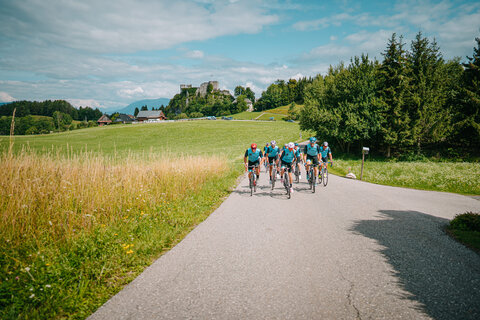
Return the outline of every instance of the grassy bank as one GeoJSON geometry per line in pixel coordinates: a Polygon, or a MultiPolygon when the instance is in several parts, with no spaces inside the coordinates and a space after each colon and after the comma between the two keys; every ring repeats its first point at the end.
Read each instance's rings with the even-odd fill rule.
{"type": "Polygon", "coordinates": [[[0,209],[1,215],[0,254],[0,319],[30,318],[70,318],[81,319],[86,317],[137,275],[164,251],[168,249],[205,218],[228,192],[240,172],[230,169],[226,160],[217,157],[165,158],[152,156],[149,160],[140,161],[134,157],[119,159],[86,154],[73,157],[27,154],[10,158],[4,154],[0,160],[1,170],[6,173],[0,182],[0,209]]]}
{"type": "Polygon", "coordinates": [[[459,214],[452,220],[447,228],[447,232],[454,238],[468,247],[480,254],[480,213],[466,212],[468,213],[459,214]]]}
{"type": "MultiPolygon", "coordinates": [[[[450,162],[433,162],[427,161],[415,162],[366,161],[364,167],[363,180],[374,183],[386,185],[419,189],[424,190],[442,191],[473,195],[480,195],[480,163],[450,162]]],[[[340,160],[335,159],[333,168],[328,169],[333,173],[343,176],[347,174],[350,168],[359,180],[361,171],[361,160],[340,160]]]]}

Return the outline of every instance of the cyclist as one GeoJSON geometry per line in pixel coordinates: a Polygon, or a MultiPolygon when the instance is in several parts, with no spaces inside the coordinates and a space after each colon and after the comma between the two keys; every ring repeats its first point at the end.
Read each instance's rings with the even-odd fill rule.
{"type": "Polygon", "coordinates": [[[320,153],[320,147],[316,142],[317,139],[315,137],[311,137],[309,140],[309,144],[306,145],[304,151],[304,161],[306,168],[307,175],[307,179],[308,181],[310,179],[309,174],[310,163],[314,165],[314,173],[316,177],[318,174],[318,169],[317,167],[319,163],[320,153]]]}
{"type": "Polygon", "coordinates": [[[266,156],[267,152],[266,151],[269,146],[269,145],[268,141],[263,149],[263,158],[265,165],[266,168],[267,166],[266,156]]]}
{"type": "MultiPolygon", "coordinates": [[[[250,148],[246,150],[244,157],[244,162],[246,170],[253,169],[256,165],[256,172],[257,180],[260,176],[260,167],[262,162],[263,155],[262,151],[257,148],[257,144],[256,143],[252,143],[250,148]],[[247,159],[248,161],[248,167],[247,164],[247,159]]],[[[249,179],[250,179],[252,172],[249,172],[249,179]]]]}
{"type": "MultiPolygon", "coordinates": [[[[295,153],[294,148],[295,146],[293,142],[290,142],[285,149],[282,150],[280,155],[279,158],[281,161],[281,181],[282,185],[284,183],[283,178],[284,173],[286,168],[288,171],[289,178],[290,184],[290,193],[293,193],[292,182],[292,165],[294,164],[295,160],[295,153]]],[[[278,161],[277,159],[277,163],[278,165],[278,161]]]]}
{"type": "Polygon", "coordinates": [[[323,142],[323,143],[320,151],[322,163],[320,168],[324,167],[323,166],[323,165],[327,165],[327,160],[328,162],[327,156],[329,157],[331,162],[333,162],[331,150],[328,145],[328,142],[323,142]]]}
{"type": "Polygon", "coordinates": [[[276,141],[272,140],[270,146],[266,149],[265,154],[265,158],[268,159],[270,178],[270,184],[272,184],[272,167],[277,161],[280,150],[278,146],[276,145],[276,141]]]}
{"type": "Polygon", "coordinates": [[[300,162],[302,161],[301,152],[301,151],[300,147],[298,143],[295,143],[295,148],[294,146],[295,154],[295,158],[296,164],[300,173],[299,176],[299,180],[301,180],[300,162]]]}

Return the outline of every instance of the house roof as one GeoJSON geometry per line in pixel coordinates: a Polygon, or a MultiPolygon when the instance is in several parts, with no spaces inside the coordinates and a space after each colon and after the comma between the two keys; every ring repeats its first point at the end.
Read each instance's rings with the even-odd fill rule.
{"type": "Polygon", "coordinates": [[[116,120],[116,122],[132,122],[133,120],[131,116],[126,114],[119,114],[119,115],[116,120]]]}
{"type": "Polygon", "coordinates": [[[110,123],[111,121],[106,114],[105,114],[101,116],[100,119],[97,120],[97,122],[105,122],[110,123]]]}
{"type": "Polygon", "coordinates": [[[154,111],[139,111],[137,118],[156,118],[165,117],[162,111],[160,110],[156,110],[154,111]]]}

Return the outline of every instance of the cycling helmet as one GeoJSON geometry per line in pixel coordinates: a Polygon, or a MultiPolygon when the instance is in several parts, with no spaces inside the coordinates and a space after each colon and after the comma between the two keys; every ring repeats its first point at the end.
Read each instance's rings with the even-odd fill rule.
{"type": "Polygon", "coordinates": [[[289,144],[288,142],[288,147],[289,149],[293,149],[295,146],[296,145],[292,142],[290,142],[289,144]]]}
{"type": "Polygon", "coordinates": [[[295,146],[298,146],[300,144],[296,143],[295,142],[295,146]]]}
{"type": "Polygon", "coordinates": [[[322,144],[327,147],[328,145],[328,141],[327,143],[326,141],[322,144]]]}
{"type": "Polygon", "coordinates": [[[317,142],[315,141],[318,140],[314,137],[312,137],[309,139],[311,143],[317,142]]]}
{"type": "Polygon", "coordinates": [[[251,145],[251,149],[256,149],[257,148],[257,144],[256,143],[252,143],[251,145]]]}
{"type": "Polygon", "coordinates": [[[274,140],[272,140],[271,143],[272,147],[274,145],[276,145],[276,141],[274,140]]]}

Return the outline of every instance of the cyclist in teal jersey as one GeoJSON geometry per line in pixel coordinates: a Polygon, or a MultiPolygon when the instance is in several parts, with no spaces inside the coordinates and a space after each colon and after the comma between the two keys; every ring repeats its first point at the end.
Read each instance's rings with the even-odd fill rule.
{"type": "Polygon", "coordinates": [[[280,149],[279,148],[276,144],[276,140],[272,140],[270,146],[266,149],[265,154],[265,158],[268,159],[268,162],[270,165],[269,171],[270,175],[270,185],[272,182],[272,166],[277,163],[278,157],[280,153],[280,149]]]}
{"type": "MultiPolygon", "coordinates": [[[[295,149],[294,147],[295,153],[295,158],[296,164],[298,168],[299,172],[300,172],[300,163],[302,160],[301,154],[300,147],[298,143],[295,143],[295,149]]],[[[299,178],[300,181],[301,179],[301,173],[300,173],[299,178]]]]}
{"type": "Polygon", "coordinates": [[[307,181],[309,178],[309,173],[310,164],[311,164],[315,165],[314,169],[314,173],[316,177],[318,174],[318,166],[320,158],[320,146],[316,144],[316,140],[318,140],[314,137],[311,137],[309,140],[310,143],[305,146],[304,152],[304,156],[303,156],[306,167],[307,177],[307,181]]]}
{"type": "Polygon", "coordinates": [[[290,183],[290,192],[293,193],[292,182],[292,168],[295,161],[295,153],[294,148],[295,146],[293,142],[290,142],[287,146],[287,148],[283,149],[280,154],[279,159],[277,161],[277,165],[280,159],[281,163],[281,182],[283,185],[283,176],[286,168],[288,172],[290,183]]]}
{"type": "Polygon", "coordinates": [[[327,157],[329,157],[331,162],[333,162],[331,150],[328,145],[328,142],[325,141],[322,146],[320,150],[321,158],[322,162],[321,165],[321,169],[325,163],[326,166],[328,159],[327,157]]]}
{"type": "MultiPolygon", "coordinates": [[[[262,162],[263,155],[262,151],[257,148],[257,144],[253,142],[250,148],[246,150],[244,157],[244,162],[246,170],[251,170],[256,166],[256,170],[257,180],[260,176],[260,167],[262,162]],[[247,164],[247,159],[248,161],[248,167],[247,164]]],[[[249,172],[249,179],[251,176],[252,172],[250,171],[249,172]]]]}

